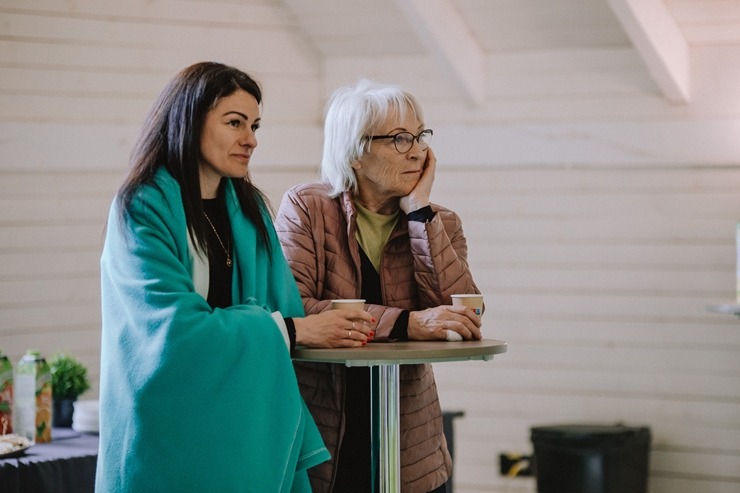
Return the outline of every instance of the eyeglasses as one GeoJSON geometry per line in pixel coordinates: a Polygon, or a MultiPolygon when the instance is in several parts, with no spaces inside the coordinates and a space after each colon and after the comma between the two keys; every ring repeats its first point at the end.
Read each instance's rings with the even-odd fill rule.
{"type": "Polygon", "coordinates": [[[414,141],[417,141],[423,150],[429,147],[433,134],[433,129],[425,129],[416,136],[409,132],[401,132],[393,135],[373,136],[368,136],[367,140],[393,139],[394,146],[399,153],[407,153],[413,146],[414,141]]]}

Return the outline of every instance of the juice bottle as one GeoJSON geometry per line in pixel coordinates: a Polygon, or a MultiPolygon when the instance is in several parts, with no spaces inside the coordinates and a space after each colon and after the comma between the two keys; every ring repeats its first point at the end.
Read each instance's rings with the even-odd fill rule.
{"type": "Polygon", "coordinates": [[[5,354],[0,351],[0,434],[9,434],[13,432],[12,423],[13,399],[13,373],[12,364],[5,354]]]}
{"type": "Polygon", "coordinates": [[[52,393],[50,369],[44,358],[41,357],[38,351],[29,350],[18,363],[15,382],[15,429],[17,434],[39,443],[51,442],[52,393]]]}

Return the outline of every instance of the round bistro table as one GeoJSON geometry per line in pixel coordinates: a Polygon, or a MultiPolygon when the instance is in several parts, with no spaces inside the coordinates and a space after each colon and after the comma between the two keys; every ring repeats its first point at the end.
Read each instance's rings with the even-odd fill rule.
{"type": "Polygon", "coordinates": [[[294,359],[301,361],[340,364],[350,367],[378,367],[378,398],[373,410],[379,424],[379,481],[380,493],[400,493],[400,448],[399,365],[476,360],[490,361],[495,355],[507,352],[507,343],[499,340],[484,339],[477,341],[462,341],[456,342],[428,341],[373,343],[362,347],[345,349],[337,348],[330,349],[297,347],[294,352],[294,359]]]}

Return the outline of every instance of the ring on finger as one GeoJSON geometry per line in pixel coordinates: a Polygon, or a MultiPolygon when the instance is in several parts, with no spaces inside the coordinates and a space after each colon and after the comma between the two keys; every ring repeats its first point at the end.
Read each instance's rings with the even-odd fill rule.
{"type": "Polygon", "coordinates": [[[352,337],[352,330],[348,330],[348,338],[351,339],[352,337]]]}

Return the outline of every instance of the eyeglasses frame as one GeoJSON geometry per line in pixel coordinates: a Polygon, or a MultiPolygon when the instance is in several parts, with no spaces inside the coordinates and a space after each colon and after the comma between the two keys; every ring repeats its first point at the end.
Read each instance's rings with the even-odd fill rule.
{"type": "MultiPolygon", "coordinates": [[[[422,144],[420,140],[422,135],[427,134],[431,137],[433,136],[433,129],[423,129],[417,136],[412,133],[406,131],[393,134],[377,136],[367,136],[368,141],[376,140],[389,139],[394,139],[393,142],[396,151],[403,154],[410,151],[413,147],[414,140],[420,145],[422,144]],[[408,134],[412,136],[411,145],[408,150],[404,151],[400,151],[397,146],[396,138],[403,134],[408,134]]],[[[428,144],[425,149],[429,147],[428,144]]]]}

